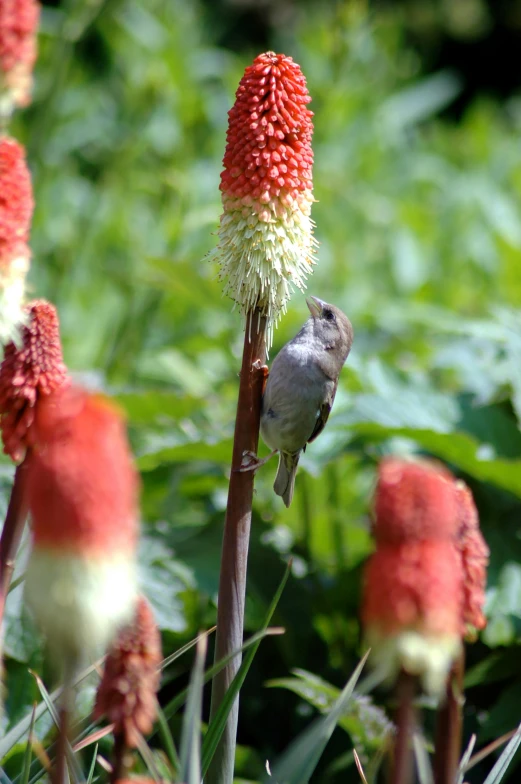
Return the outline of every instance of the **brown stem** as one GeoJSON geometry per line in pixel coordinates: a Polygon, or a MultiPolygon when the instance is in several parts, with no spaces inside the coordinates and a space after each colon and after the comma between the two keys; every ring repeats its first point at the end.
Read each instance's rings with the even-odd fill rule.
{"type": "Polygon", "coordinates": [[[396,695],[398,703],[396,714],[397,731],[394,746],[394,751],[389,780],[391,784],[412,784],[414,780],[414,761],[412,745],[412,740],[416,725],[416,709],[414,703],[417,687],[417,678],[402,671],[399,676],[396,688],[396,695]]]}
{"type": "Polygon", "coordinates": [[[62,703],[59,713],[59,725],[57,742],[56,747],[56,754],[52,779],[52,784],[68,784],[67,763],[67,749],[70,714],[70,705],[67,693],[67,686],[65,686],[62,696],[62,703]]]}
{"type": "Polygon", "coordinates": [[[125,776],[127,772],[127,768],[125,758],[127,749],[125,742],[125,738],[123,733],[114,733],[114,745],[112,757],[112,771],[110,779],[111,784],[115,784],[125,776]]]}
{"type": "MultiPolygon", "coordinates": [[[[261,402],[264,374],[260,367],[254,367],[254,362],[264,366],[266,356],[265,339],[265,320],[255,311],[247,316],[235,429],[231,473],[222,547],[215,657],[216,662],[240,647],[243,641],[243,625],[248,549],[250,532],[254,477],[254,472],[238,472],[244,451],[256,452],[258,447],[261,402]]],[[[207,784],[232,784],[233,776],[239,703],[237,698],[229,714],[227,723],[207,774],[207,784]]],[[[211,717],[215,715],[232,680],[240,666],[241,657],[237,656],[214,678],[212,684],[211,717]]]]}
{"type": "Polygon", "coordinates": [[[435,784],[452,784],[456,782],[461,750],[462,726],[463,685],[464,669],[464,652],[462,651],[452,668],[447,681],[446,695],[445,700],[438,710],[436,725],[436,731],[434,761],[434,776],[435,784]]]}
{"type": "Polygon", "coordinates": [[[22,536],[28,511],[26,486],[28,463],[28,454],[25,459],[15,470],[14,481],[6,516],[0,539],[0,626],[3,619],[5,604],[15,564],[15,560],[22,536]]]}

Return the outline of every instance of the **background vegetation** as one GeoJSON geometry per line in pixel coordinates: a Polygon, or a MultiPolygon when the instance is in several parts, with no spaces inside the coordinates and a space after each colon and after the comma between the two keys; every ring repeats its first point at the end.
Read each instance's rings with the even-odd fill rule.
{"type": "MultiPolygon", "coordinates": [[[[446,45],[453,33],[435,25],[447,3],[341,3],[262,4],[262,25],[249,27],[248,6],[165,0],[100,0],[45,5],[42,20],[34,105],[14,123],[13,133],[27,145],[36,197],[30,282],[35,296],[49,297],[59,309],[66,362],[84,382],[105,389],[125,406],[143,484],[141,577],[162,629],[165,656],[213,624],[242,335],[240,317],[222,297],[215,269],[206,259],[220,215],[219,177],[229,108],[243,69],[264,48],[292,54],[306,74],[315,112],[315,208],[320,259],[308,290],[346,310],[357,333],[328,428],[302,459],[293,506],[287,511],[272,491],[274,463],[258,473],[249,573],[246,628],[258,630],[291,552],[294,565],[275,618],[287,634],[262,642],[242,693],[237,771],[244,780],[259,781],[266,758],[273,760],[332,697],[318,678],[341,688],[362,654],[358,616],[361,566],[371,549],[369,521],[376,462],[385,453],[423,452],[442,459],[472,486],[491,553],[485,633],[468,651],[465,739],[476,732],[479,747],[518,725],[521,717],[521,165],[519,84],[486,84],[469,86],[464,67],[436,60],[435,31],[446,45]],[[430,38],[418,34],[411,8],[433,10],[430,38]]],[[[8,685],[5,731],[27,715],[39,692],[27,668],[41,666],[41,645],[21,608],[21,584],[10,593],[5,641],[8,685]]],[[[360,696],[335,733],[316,775],[316,782],[358,781],[351,754],[353,743],[366,760],[372,756],[385,727],[384,715],[360,696]]],[[[497,20],[484,2],[467,0],[463,41],[497,32],[497,20]],[[478,9],[485,27],[471,27],[478,9]]],[[[308,309],[298,293],[277,332],[272,355],[301,325],[308,309]]],[[[185,686],[192,659],[189,653],[172,667],[160,694],[164,703],[185,686]]],[[[0,462],[0,511],[4,511],[13,468],[5,459],[0,462]]],[[[17,744],[2,762],[15,781],[24,745],[17,744]]],[[[467,774],[469,782],[483,782],[493,756],[467,774]]],[[[43,739],[51,724],[45,717],[37,723],[37,736],[43,739]]],[[[387,708],[389,696],[381,692],[375,702],[387,708]]],[[[520,778],[514,763],[508,781],[520,778]]]]}

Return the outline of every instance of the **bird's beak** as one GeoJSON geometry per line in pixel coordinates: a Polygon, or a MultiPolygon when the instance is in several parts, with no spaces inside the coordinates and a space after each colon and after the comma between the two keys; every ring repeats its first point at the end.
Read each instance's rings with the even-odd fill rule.
{"type": "Polygon", "coordinates": [[[312,296],[306,299],[306,303],[313,318],[317,318],[321,315],[324,304],[324,302],[315,296],[312,296]]]}

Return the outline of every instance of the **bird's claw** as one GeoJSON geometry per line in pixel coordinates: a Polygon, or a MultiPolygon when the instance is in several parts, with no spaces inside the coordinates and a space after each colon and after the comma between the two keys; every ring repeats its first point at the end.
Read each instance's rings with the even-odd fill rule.
{"type": "Polygon", "coordinates": [[[248,450],[244,450],[242,455],[241,466],[237,469],[239,473],[240,472],[256,471],[259,466],[263,464],[263,461],[259,459],[256,453],[248,450]]]}

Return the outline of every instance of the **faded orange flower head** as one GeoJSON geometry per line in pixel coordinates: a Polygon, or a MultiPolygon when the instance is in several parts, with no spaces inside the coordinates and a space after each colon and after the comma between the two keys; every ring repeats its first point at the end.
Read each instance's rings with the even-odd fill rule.
{"type": "Polygon", "coordinates": [[[124,736],[126,747],[133,748],[138,747],[140,735],[149,733],[152,729],[157,711],[156,695],[160,680],[159,665],[161,661],[161,638],[151,609],[144,597],[139,597],[135,615],[132,623],[121,631],[106,659],[103,676],[98,689],[94,713],[95,719],[105,716],[109,722],[114,724],[114,734],[124,736]]]}
{"type": "Polygon", "coordinates": [[[29,103],[32,84],[32,72],[36,56],[36,37],[40,11],[40,4],[35,0],[0,0],[0,115],[9,115],[14,106],[24,106],[29,103]]]}
{"type": "Polygon", "coordinates": [[[139,513],[138,501],[139,481],[128,443],[124,419],[118,408],[105,398],[74,387],[63,388],[39,400],[33,428],[34,440],[27,467],[27,493],[32,522],[32,550],[26,574],[26,600],[58,660],[79,662],[83,658],[92,658],[102,652],[133,613],[137,594],[136,559],[139,513]]]}
{"type": "Polygon", "coordinates": [[[361,614],[367,642],[372,648],[371,659],[385,678],[394,679],[401,669],[420,677],[427,692],[441,695],[451,665],[461,648],[463,635],[469,627],[482,628],[484,624],[483,608],[488,550],[480,533],[476,509],[469,490],[441,465],[427,461],[410,462],[397,458],[388,458],[380,464],[374,505],[375,517],[373,529],[377,548],[365,567],[362,610],[361,614]]]}
{"type": "Polygon", "coordinates": [[[226,278],[225,292],[240,305],[244,313],[257,309],[267,317],[269,336],[273,325],[285,309],[293,287],[302,289],[313,264],[313,226],[310,215],[312,201],[312,112],[307,108],[310,98],[301,69],[289,56],[268,52],[258,56],[246,70],[237,90],[235,103],[229,113],[227,140],[220,185],[224,210],[219,229],[219,244],[214,253],[221,264],[221,277],[226,278]]]}
{"type": "Polygon", "coordinates": [[[28,245],[33,206],[31,178],[25,159],[25,151],[19,143],[9,137],[0,135],[0,344],[17,337],[18,328],[23,318],[22,312],[25,290],[25,278],[29,268],[30,250],[28,245]]]}

